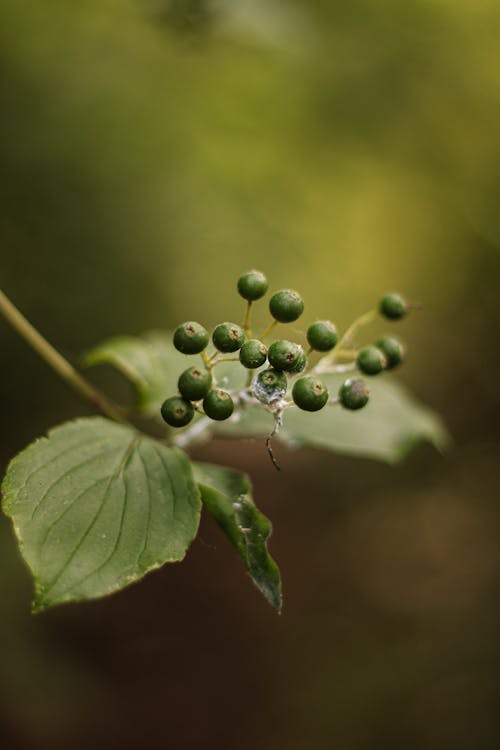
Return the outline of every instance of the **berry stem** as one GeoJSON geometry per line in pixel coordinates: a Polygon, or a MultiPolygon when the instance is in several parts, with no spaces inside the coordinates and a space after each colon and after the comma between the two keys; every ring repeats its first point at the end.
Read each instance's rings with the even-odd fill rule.
{"type": "Polygon", "coordinates": [[[314,368],[315,372],[327,372],[330,365],[336,362],[339,357],[356,357],[357,351],[343,348],[351,343],[359,328],[372,322],[376,319],[378,313],[378,309],[372,309],[354,320],[352,324],[347,329],[339,341],[335,349],[320,360],[314,368]]]}
{"type": "Polygon", "coordinates": [[[213,367],[213,366],[212,358],[217,355],[213,355],[213,357],[209,357],[206,352],[207,351],[202,351],[200,354],[201,357],[206,369],[210,371],[213,367]]]}
{"type": "Polygon", "coordinates": [[[359,328],[372,322],[376,319],[378,313],[377,309],[373,309],[365,313],[353,321],[341,338],[334,352],[339,352],[345,344],[349,344],[352,340],[355,334],[359,328]]]}
{"type": "Polygon", "coordinates": [[[322,360],[310,371],[314,374],[338,374],[352,371],[356,369],[356,363],[354,362],[343,364],[331,364],[322,360]]]}
{"type": "Polygon", "coordinates": [[[244,321],[243,326],[245,333],[250,340],[252,338],[252,334],[250,326],[250,322],[252,305],[252,301],[250,299],[247,304],[244,321]]]}
{"type": "Polygon", "coordinates": [[[127,422],[119,406],[115,404],[86,380],[34,327],[0,289],[0,312],[13,328],[54,371],[79,395],[100,411],[103,415],[119,422],[127,422]]]}
{"type": "Polygon", "coordinates": [[[276,325],[277,325],[278,321],[274,320],[264,329],[264,330],[259,337],[258,337],[260,341],[262,341],[269,335],[276,325]]]}
{"type": "Polygon", "coordinates": [[[335,354],[335,359],[342,358],[352,359],[357,357],[358,351],[355,349],[336,349],[335,354]]]}
{"type": "Polygon", "coordinates": [[[239,357],[221,357],[221,358],[213,360],[210,365],[212,370],[216,367],[215,366],[221,363],[228,362],[232,362],[239,361],[239,357]]]}

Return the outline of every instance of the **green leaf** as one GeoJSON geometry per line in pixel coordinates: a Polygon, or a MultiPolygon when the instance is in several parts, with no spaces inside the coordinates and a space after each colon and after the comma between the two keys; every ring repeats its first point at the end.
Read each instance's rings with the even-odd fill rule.
{"type": "MultiPolygon", "coordinates": [[[[431,410],[421,404],[402,386],[390,377],[384,376],[370,379],[371,399],[364,409],[354,412],[342,409],[339,405],[325,407],[320,412],[309,413],[292,407],[285,412],[283,426],[276,439],[294,447],[306,446],[330,450],[343,454],[377,459],[393,464],[403,459],[415,445],[421,442],[429,442],[439,450],[444,450],[449,442],[449,436],[441,419],[431,410]]],[[[216,434],[222,437],[263,436],[268,435],[273,426],[273,417],[260,409],[252,407],[243,412],[239,421],[219,423],[215,427],[216,434]]],[[[324,374],[322,378],[328,387],[331,395],[336,395],[346,376],[324,374]]]]}
{"type": "MultiPolygon", "coordinates": [[[[185,355],[177,351],[173,345],[171,333],[155,331],[144,334],[142,337],[124,336],[110,338],[85,354],[83,361],[85,365],[110,364],[117,369],[134,384],[138,394],[138,406],[143,413],[159,417],[161,404],[167,397],[177,393],[177,381],[182,371],[196,363],[202,363],[199,357],[185,355]]],[[[244,385],[246,374],[238,363],[221,363],[217,368],[218,382],[232,388],[240,388],[244,385]]]]}
{"type": "Polygon", "coordinates": [[[197,531],[201,505],[199,492],[193,478],[190,462],[183,452],[168,448],[129,427],[98,417],[68,422],[51,430],[46,437],[37,440],[11,461],[2,486],[4,512],[12,518],[21,551],[35,578],[35,609],[40,610],[59,603],[100,597],[123,588],[164,563],[182,560],[197,531]]]}
{"type": "Polygon", "coordinates": [[[87,353],[83,360],[85,365],[111,364],[133,383],[137,391],[140,410],[147,414],[159,414],[160,406],[168,395],[173,395],[177,390],[177,380],[181,371],[187,367],[187,357],[176,350],[172,344],[170,335],[157,332],[152,332],[141,337],[121,336],[108,339],[87,353]]]}
{"type": "Polygon", "coordinates": [[[252,498],[250,481],[246,475],[237,471],[210,464],[197,462],[193,464],[194,476],[199,485],[203,503],[215,519],[240,555],[254,583],[271,605],[280,613],[282,605],[281,579],[278,567],[267,551],[267,542],[272,530],[271,521],[256,508],[252,498]]]}

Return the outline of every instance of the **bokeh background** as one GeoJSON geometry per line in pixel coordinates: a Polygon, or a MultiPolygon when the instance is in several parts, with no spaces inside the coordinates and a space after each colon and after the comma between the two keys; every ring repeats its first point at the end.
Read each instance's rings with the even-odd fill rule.
{"type": "MultiPolygon", "coordinates": [[[[242,316],[234,285],[239,272],[255,266],[267,272],[273,287],[294,286],[303,293],[310,318],[331,317],[342,327],[373,304],[383,290],[397,288],[424,306],[400,328],[411,352],[400,379],[444,416],[455,444],[445,457],[422,445],[399,467],[306,451],[279,450],[283,471],[277,475],[258,441],[215,442],[195,455],[251,472],[259,505],[275,522],[272,550],[282,569],[286,600],[283,616],[276,616],[245,576],[233,551],[207,517],[185,561],[150,575],[144,582],[108,599],[30,616],[31,585],[6,518],[0,522],[0,740],[4,750],[216,748],[302,750],[306,748],[438,750],[496,750],[500,745],[498,701],[500,660],[499,331],[500,319],[500,6],[497,0],[86,0],[2,0],[0,7],[0,286],[71,360],[105,336],[171,326],[191,317],[211,324],[242,316]]],[[[0,465],[50,426],[88,411],[0,320],[0,465]]],[[[104,369],[95,379],[122,395],[123,383],[104,369]]]]}

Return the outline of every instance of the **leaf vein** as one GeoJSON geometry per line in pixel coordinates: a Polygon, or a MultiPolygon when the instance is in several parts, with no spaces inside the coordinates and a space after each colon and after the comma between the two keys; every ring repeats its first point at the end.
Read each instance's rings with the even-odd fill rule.
{"type": "MultiPolygon", "coordinates": [[[[66,454],[73,450],[77,450],[89,444],[87,441],[71,446],[60,452],[44,463],[34,468],[27,476],[20,487],[16,489],[16,495],[19,496],[25,489],[29,482],[37,472],[45,468],[66,454]]],[[[103,442],[103,438],[90,444],[92,447],[103,442]]],[[[44,438],[42,439],[48,441],[50,438],[44,438]]],[[[19,457],[22,457],[22,452],[19,457]]]]}
{"type": "MultiPolygon", "coordinates": [[[[45,491],[38,502],[33,509],[30,519],[32,521],[40,508],[43,502],[51,491],[55,489],[60,482],[73,472],[78,470],[84,466],[91,463],[98,458],[103,457],[101,456],[108,451],[102,451],[71,467],[58,477],[56,479],[45,491]]],[[[108,450],[114,449],[112,445],[108,450]]]]}
{"type": "MultiPolygon", "coordinates": [[[[105,506],[109,491],[113,483],[123,472],[129,459],[135,445],[139,439],[138,436],[134,436],[127,446],[119,463],[116,468],[110,476],[103,493],[103,497],[99,509],[83,534],[75,548],[58,573],[52,580],[44,591],[45,596],[49,593],[64,574],[79,550],[100,516],[105,506]]],[[[63,591],[61,596],[66,593],[77,585],[81,584],[83,580],[79,580],[63,591]]]]}
{"type": "Polygon", "coordinates": [[[90,490],[97,486],[103,482],[107,481],[107,477],[102,477],[102,478],[94,482],[83,489],[71,502],[63,511],[49,526],[45,534],[43,539],[40,544],[40,549],[41,551],[46,542],[51,532],[54,528],[62,519],[65,515],[67,513],[74,508],[74,504],[90,490]]]}
{"type": "Polygon", "coordinates": [[[159,458],[165,472],[167,476],[170,487],[170,493],[172,497],[172,513],[174,521],[178,520],[176,515],[177,505],[177,499],[169,469],[168,464],[166,464],[163,456],[156,446],[154,447],[155,452],[159,458]]]}
{"type": "Polygon", "coordinates": [[[149,538],[150,526],[151,519],[152,493],[148,474],[146,470],[146,466],[140,451],[141,443],[137,449],[137,454],[140,460],[148,491],[148,512],[145,530],[144,541],[140,552],[137,558],[137,564],[141,564],[141,559],[145,552],[149,538]]]}

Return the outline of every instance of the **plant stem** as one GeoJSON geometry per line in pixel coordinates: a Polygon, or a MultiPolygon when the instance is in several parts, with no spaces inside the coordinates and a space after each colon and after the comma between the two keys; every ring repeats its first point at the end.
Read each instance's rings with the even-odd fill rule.
{"type": "Polygon", "coordinates": [[[75,369],[31,324],[0,289],[0,312],[15,330],[52,369],[77,393],[95,407],[104,415],[118,422],[126,421],[119,407],[112,402],[85,379],[75,369]]]}
{"type": "Polygon", "coordinates": [[[247,301],[247,305],[246,310],[245,317],[243,325],[244,330],[248,338],[252,338],[252,335],[250,327],[250,321],[252,305],[252,301],[247,301]]]}
{"type": "Polygon", "coordinates": [[[357,351],[353,349],[346,349],[343,347],[351,345],[355,334],[360,327],[370,323],[376,319],[378,312],[375,308],[359,317],[350,325],[339,341],[335,349],[328,354],[321,358],[314,369],[315,372],[327,372],[329,367],[333,364],[337,362],[338,358],[347,357],[356,357],[357,351]]]}
{"type": "Polygon", "coordinates": [[[230,362],[239,361],[239,357],[221,357],[221,358],[213,360],[211,367],[215,367],[215,365],[216,365],[223,362],[230,362]]]}
{"type": "Polygon", "coordinates": [[[356,358],[358,351],[355,349],[336,349],[335,352],[335,359],[342,358],[356,358]]]}
{"type": "Polygon", "coordinates": [[[201,357],[206,369],[210,371],[213,366],[212,359],[213,358],[208,356],[205,350],[204,349],[201,353],[201,357]]]}
{"type": "Polygon", "coordinates": [[[264,330],[259,336],[259,340],[264,340],[271,332],[277,324],[277,320],[273,320],[264,330]]]}
{"type": "Polygon", "coordinates": [[[335,351],[337,352],[341,350],[345,344],[349,344],[352,340],[354,335],[359,328],[373,321],[377,316],[377,310],[373,309],[362,315],[353,322],[349,327],[341,338],[335,351]]]}

